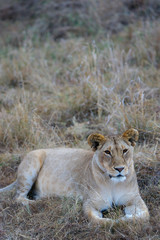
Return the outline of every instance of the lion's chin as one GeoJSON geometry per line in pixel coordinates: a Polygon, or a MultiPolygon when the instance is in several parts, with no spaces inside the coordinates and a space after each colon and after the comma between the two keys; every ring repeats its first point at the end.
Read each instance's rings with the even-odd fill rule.
{"type": "Polygon", "coordinates": [[[119,175],[115,177],[110,175],[109,174],[111,181],[112,181],[116,183],[123,182],[126,180],[126,176],[119,175]]]}

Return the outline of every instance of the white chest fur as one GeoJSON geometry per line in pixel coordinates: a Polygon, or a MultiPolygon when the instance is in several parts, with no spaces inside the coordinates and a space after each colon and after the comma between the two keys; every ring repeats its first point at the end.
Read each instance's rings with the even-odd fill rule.
{"type": "Polygon", "coordinates": [[[101,198],[101,203],[99,202],[101,206],[99,206],[101,210],[104,209],[106,209],[110,207],[114,204],[118,206],[120,205],[124,205],[129,201],[130,201],[135,193],[136,192],[132,190],[134,189],[129,189],[125,186],[124,182],[118,182],[120,183],[114,182],[110,182],[110,185],[103,186],[103,189],[102,187],[100,192],[101,198]]]}

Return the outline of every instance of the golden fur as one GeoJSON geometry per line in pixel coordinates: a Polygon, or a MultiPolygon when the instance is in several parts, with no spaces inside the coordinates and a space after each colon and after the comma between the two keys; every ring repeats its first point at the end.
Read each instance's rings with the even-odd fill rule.
{"type": "Polygon", "coordinates": [[[42,149],[33,151],[28,154],[21,163],[18,169],[16,184],[17,186],[17,201],[21,202],[25,204],[34,201],[28,199],[28,194],[31,189],[35,200],[41,198],[54,195],[63,196],[67,196],[74,195],[82,198],[84,203],[84,211],[90,220],[99,223],[104,224],[108,222],[113,222],[113,220],[108,218],[103,218],[102,211],[112,207],[113,202],[116,206],[123,205],[125,206],[125,215],[118,220],[123,221],[136,219],[142,219],[147,220],[149,216],[148,210],[139,193],[136,175],[134,168],[133,155],[133,151],[135,143],[138,139],[138,131],[134,129],[129,129],[121,136],[105,137],[100,134],[91,134],[88,138],[88,143],[94,151],[90,151],[81,149],[62,148],[50,149],[42,149]]]}

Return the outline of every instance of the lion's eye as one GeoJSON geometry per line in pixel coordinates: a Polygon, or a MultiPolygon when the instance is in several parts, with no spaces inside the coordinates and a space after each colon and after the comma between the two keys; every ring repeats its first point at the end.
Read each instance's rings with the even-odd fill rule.
{"type": "Polygon", "coordinates": [[[124,155],[128,150],[129,149],[124,149],[123,152],[124,155]]]}
{"type": "Polygon", "coordinates": [[[111,155],[111,152],[108,150],[104,151],[106,153],[104,154],[111,155]]]}

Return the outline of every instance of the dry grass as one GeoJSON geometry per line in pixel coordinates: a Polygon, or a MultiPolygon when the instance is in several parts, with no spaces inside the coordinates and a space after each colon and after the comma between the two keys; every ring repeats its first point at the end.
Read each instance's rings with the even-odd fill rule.
{"type": "MultiPolygon", "coordinates": [[[[139,145],[136,149],[135,162],[138,179],[142,196],[149,208],[151,216],[150,222],[142,226],[128,224],[105,228],[91,225],[84,216],[82,210],[82,204],[79,200],[54,197],[38,201],[36,206],[23,207],[14,202],[14,191],[0,196],[0,206],[1,210],[0,217],[0,239],[116,239],[152,239],[157,240],[159,236],[159,208],[160,174],[159,169],[160,151],[159,147],[160,135],[160,80],[160,50],[159,46],[160,32],[158,22],[152,23],[141,23],[132,25],[120,33],[107,39],[95,40],[80,38],[71,38],[57,42],[48,37],[44,42],[28,37],[18,46],[8,45],[8,41],[4,42],[0,51],[0,149],[0,172],[1,186],[5,186],[15,179],[18,165],[25,153],[35,148],[62,146],[79,147],[88,148],[86,141],[87,136],[92,132],[97,131],[104,134],[119,133],[131,126],[137,128],[140,132],[139,145]]],[[[113,217],[123,213],[120,208],[108,214],[113,217]]]]}

